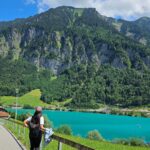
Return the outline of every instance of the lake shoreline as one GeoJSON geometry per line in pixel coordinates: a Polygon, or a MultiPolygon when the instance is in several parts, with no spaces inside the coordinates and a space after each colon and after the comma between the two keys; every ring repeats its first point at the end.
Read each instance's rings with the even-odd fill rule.
{"type": "MultiPolygon", "coordinates": [[[[120,109],[116,108],[118,109],[103,108],[101,109],[95,109],[97,110],[93,109],[75,109],[61,110],[60,108],[60,111],[68,111],[83,112],[92,113],[103,114],[118,115],[128,116],[137,117],[142,117],[149,118],[150,116],[150,111],[146,110],[148,109],[142,110],[138,110],[126,109],[128,108],[124,109],[120,109]]],[[[57,110],[59,109],[54,109],[57,110]]]]}
{"type": "MultiPolygon", "coordinates": [[[[128,116],[137,117],[141,117],[150,118],[150,110],[147,108],[121,108],[106,106],[107,107],[103,107],[98,109],[77,109],[73,108],[59,107],[53,107],[49,108],[43,107],[43,110],[61,111],[70,112],[79,112],[92,113],[103,114],[118,115],[128,116]]],[[[35,109],[33,108],[28,108],[18,107],[18,109],[35,109]]],[[[10,108],[15,109],[14,107],[10,107],[10,108]]]]}
{"type": "Polygon", "coordinates": [[[96,113],[105,114],[120,115],[127,116],[138,117],[142,117],[149,118],[150,116],[150,111],[147,109],[140,109],[136,110],[128,108],[116,108],[104,107],[106,108],[97,109],[93,110],[95,109],[81,110],[77,110],[75,111],[83,112],[96,113]]]}

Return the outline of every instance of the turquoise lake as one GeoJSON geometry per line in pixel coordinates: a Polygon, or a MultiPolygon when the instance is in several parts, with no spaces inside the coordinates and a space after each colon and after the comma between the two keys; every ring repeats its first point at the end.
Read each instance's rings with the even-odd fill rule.
{"type": "MultiPolygon", "coordinates": [[[[75,112],[52,111],[48,110],[44,110],[42,114],[46,114],[51,121],[52,121],[55,128],[61,126],[59,125],[65,124],[69,125],[72,129],[74,135],[79,135],[85,137],[89,131],[94,130],[98,130],[105,139],[110,140],[118,138],[129,138],[134,137],[141,138],[147,142],[150,142],[150,118],[135,117],[123,116],[114,115],[100,114],[91,113],[75,112]]],[[[32,114],[34,113],[34,110],[31,110],[19,109],[17,114],[21,114],[29,112],[32,114]]],[[[14,111],[16,110],[11,110],[14,111]]]]}

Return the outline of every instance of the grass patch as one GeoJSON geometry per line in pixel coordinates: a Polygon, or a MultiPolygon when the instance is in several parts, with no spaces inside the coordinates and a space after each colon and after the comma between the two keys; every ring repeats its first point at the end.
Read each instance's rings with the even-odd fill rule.
{"type": "MultiPolygon", "coordinates": [[[[44,107],[48,107],[48,104],[47,104],[40,100],[41,95],[41,91],[38,89],[34,90],[32,90],[32,91],[18,98],[17,102],[18,104],[18,106],[22,106],[22,107],[26,105],[28,105],[34,107],[39,105],[40,106],[44,107]]],[[[1,98],[0,96],[0,101],[1,105],[6,106],[14,106],[16,103],[16,97],[8,96],[2,96],[1,98]]]]}
{"type": "Polygon", "coordinates": [[[52,76],[51,78],[51,82],[52,81],[57,79],[57,76],[52,76]]]}
{"type": "Polygon", "coordinates": [[[70,99],[66,99],[63,101],[62,102],[56,101],[51,102],[50,104],[58,107],[63,107],[68,104],[71,103],[72,99],[73,98],[68,98],[70,99]]]}
{"type": "MultiPolygon", "coordinates": [[[[95,149],[96,150],[147,150],[150,148],[142,147],[138,147],[128,146],[117,144],[113,144],[108,142],[102,141],[96,141],[83,138],[74,136],[58,134],[56,133],[58,135],[64,138],[77,142],[90,147],[95,149]]],[[[15,124],[11,122],[12,123],[6,123],[6,125],[5,125],[19,140],[25,145],[28,150],[29,148],[29,136],[28,138],[29,130],[27,128],[23,128],[25,127],[19,125],[15,126],[15,124]],[[20,130],[20,132],[17,131],[20,130]]],[[[42,149],[47,150],[57,150],[58,148],[58,142],[54,140],[44,148],[42,149]]],[[[63,144],[63,150],[75,150],[75,149],[67,145],[63,144]]]]}

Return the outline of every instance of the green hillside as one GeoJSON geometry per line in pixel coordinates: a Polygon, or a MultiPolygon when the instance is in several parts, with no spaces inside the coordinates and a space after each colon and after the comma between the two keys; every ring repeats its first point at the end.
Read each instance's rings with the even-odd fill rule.
{"type": "MultiPolygon", "coordinates": [[[[18,106],[33,106],[31,107],[39,106],[46,107],[49,105],[45,103],[40,100],[41,94],[40,90],[38,89],[36,90],[34,90],[18,98],[17,102],[18,104],[18,106]]],[[[11,96],[4,96],[0,97],[0,104],[6,106],[15,106],[16,102],[16,98],[11,96]]]]}
{"type": "Polygon", "coordinates": [[[150,89],[150,52],[148,30],[149,32],[149,18],[141,19],[134,22],[120,21],[103,16],[97,12],[95,8],[84,8],[79,9],[71,7],[62,6],[25,19],[20,19],[8,22],[0,22],[0,96],[16,96],[15,89],[18,88],[20,96],[32,90],[37,89],[41,89],[41,99],[46,103],[52,103],[56,101],[62,102],[67,99],[72,99],[71,103],[66,103],[66,107],[81,108],[98,108],[102,104],[125,107],[142,106],[149,105],[150,89]],[[146,41],[147,44],[143,44],[139,41],[146,41]],[[129,35],[135,35],[132,39],[129,35]]]}

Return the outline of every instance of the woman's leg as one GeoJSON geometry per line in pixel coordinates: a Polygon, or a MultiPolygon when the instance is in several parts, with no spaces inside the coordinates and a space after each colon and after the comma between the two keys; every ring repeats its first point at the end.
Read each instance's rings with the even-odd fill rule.
{"type": "Polygon", "coordinates": [[[34,150],[34,139],[33,138],[29,136],[30,142],[30,150],[34,150]]]}
{"type": "Polygon", "coordinates": [[[42,137],[42,135],[41,135],[37,138],[36,139],[34,145],[35,146],[35,150],[39,150],[40,149],[40,145],[42,137]]]}

